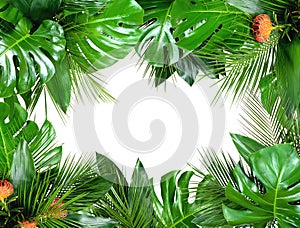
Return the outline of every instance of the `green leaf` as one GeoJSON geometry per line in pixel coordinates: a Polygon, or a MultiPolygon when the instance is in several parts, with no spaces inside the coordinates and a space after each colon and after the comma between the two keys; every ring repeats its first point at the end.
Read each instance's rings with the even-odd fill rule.
{"type": "Polygon", "coordinates": [[[71,79],[69,70],[69,66],[66,58],[64,58],[64,60],[60,63],[54,62],[55,69],[55,73],[53,77],[46,83],[47,88],[52,99],[53,99],[54,103],[58,105],[61,110],[62,110],[65,114],[70,104],[71,96],[71,79]]]}
{"type": "Polygon", "coordinates": [[[6,176],[11,168],[11,164],[13,159],[13,154],[22,138],[28,140],[32,138],[32,134],[36,134],[38,130],[36,124],[29,122],[27,126],[25,124],[28,116],[26,111],[19,105],[15,104],[10,108],[8,104],[4,103],[0,103],[0,108],[1,112],[0,113],[0,172],[6,176]]]}
{"type": "Polygon", "coordinates": [[[34,21],[41,21],[45,19],[51,19],[53,18],[56,11],[58,10],[62,0],[13,0],[12,2],[14,6],[18,8],[21,12],[23,12],[25,16],[33,20],[34,21]]]}
{"type": "Polygon", "coordinates": [[[196,0],[192,1],[180,0],[175,0],[171,14],[171,22],[175,30],[173,35],[177,41],[176,44],[186,50],[192,51],[199,48],[214,42],[218,42],[226,40],[227,44],[230,45],[230,43],[236,42],[236,45],[232,45],[238,47],[242,45],[243,41],[233,38],[238,34],[245,31],[246,18],[244,13],[220,0],[196,0]]]}
{"type": "Polygon", "coordinates": [[[300,68],[297,60],[300,58],[300,39],[296,35],[291,42],[287,39],[282,39],[279,43],[276,57],[275,70],[277,78],[278,89],[280,96],[284,99],[285,107],[291,117],[295,111],[295,110],[299,108],[300,100],[300,87],[299,83],[300,79],[300,68]]]}
{"type": "Polygon", "coordinates": [[[73,8],[73,5],[65,4],[63,7],[69,16],[63,21],[67,43],[68,52],[71,58],[85,71],[92,72],[96,69],[102,69],[107,67],[126,57],[138,41],[141,32],[136,28],[142,23],[143,15],[143,9],[133,0],[119,0],[117,1],[106,1],[103,7],[99,9],[97,13],[91,13],[87,10],[78,12],[78,8],[73,8]]]}
{"type": "MultiPolygon", "coordinates": [[[[1,19],[7,22],[11,23],[15,25],[22,17],[23,16],[21,12],[11,4],[9,3],[12,1],[8,0],[2,0],[0,4],[0,19],[1,19]]],[[[1,30],[4,29],[4,30],[8,28],[9,27],[8,24],[5,24],[4,27],[2,23],[0,26],[1,30]]]]}
{"type": "Polygon", "coordinates": [[[226,0],[229,4],[237,8],[246,13],[257,15],[262,13],[264,12],[261,7],[261,4],[258,4],[262,1],[260,0],[226,0]]]}
{"type": "Polygon", "coordinates": [[[26,140],[21,140],[15,152],[13,157],[13,161],[11,167],[11,177],[12,183],[16,189],[17,188],[24,187],[32,182],[35,176],[36,172],[34,165],[34,163],[31,152],[30,153],[26,140]]]}
{"type": "Polygon", "coordinates": [[[36,31],[32,31],[33,25],[28,19],[22,18],[16,25],[14,30],[7,32],[0,30],[0,80],[0,97],[10,97],[14,92],[15,87],[18,93],[25,93],[31,89],[39,79],[40,83],[45,83],[54,75],[55,69],[53,64],[48,56],[49,55],[56,61],[60,61],[64,57],[65,51],[65,41],[62,27],[58,23],[49,20],[43,21],[36,31]]]}
{"type": "Polygon", "coordinates": [[[114,228],[117,224],[118,223],[112,220],[113,219],[106,218],[96,217],[84,214],[68,214],[68,218],[74,221],[76,221],[83,225],[82,226],[82,227],[91,228],[114,228]]]}
{"type": "Polygon", "coordinates": [[[159,198],[154,191],[154,187],[152,184],[153,200],[154,208],[157,216],[162,227],[198,227],[192,221],[195,217],[195,216],[199,211],[201,205],[194,203],[189,203],[189,187],[190,180],[193,175],[193,171],[187,171],[181,174],[179,171],[172,171],[162,177],[160,185],[161,189],[161,193],[162,203],[159,198]]]}
{"type": "Polygon", "coordinates": [[[174,0],[159,0],[153,1],[141,0],[136,1],[141,5],[145,12],[144,18],[145,24],[143,28],[141,37],[136,49],[139,55],[150,64],[156,67],[161,67],[171,65],[177,62],[183,54],[179,49],[179,47],[175,44],[176,42],[172,35],[173,29],[171,25],[171,12],[174,0]]]}
{"type": "Polygon", "coordinates": [[[27,121],[28,115],[26,111],[18,104],[15,103],[10,106],[5,103],[0,103],[0,151],[0,173],[7,175],[9,170],[10,170],[14,152],[19,144],[24,138],[28,143],[29,149],[33,157],[36,169],[39,170],[45,168],[49,168],[57,165],[60,163],[62,154],[61,147],[54,147],[54,142],[56,134],[53,127],[49,121],[45,121],[40,130],[35,122],[31,121],[27,121]]]}
{"type": "Polygon", "coordinates": [[[230,134],[233,141],[239,153],[249,165],[250,163],[250,155],[259,150],[265,148],[265,146],[250,138],[237,134],[230,134]]]}
{"type": "MultiPolygon", "coordinates": [[[[104,199],[100,200],[96,207],[93,211],[95,215],[103,217],[103,216],[111,218],[118,222],[121,227],[131,228],[132,227],[140,227],[142,228],[151,227],[153,220],[153,206],[151,196],[151,189],[148,177],[142,164],[138,159],[131,180],[130,186],[118,185],[113,185],[112,189],[108,193],[104,199]]],[[[115,168],[112,169],[112,174],[118,173],[120,170],[114,170],[115,168]]],[[[117,174],[121,178],[117,179],[122,181],[123,175],[117,174]]]]}
{"type": "Polygon", "coordinates": [[[152,221],[153,215],[153,208],[151,196],[151,191],[149,179],[147,174],[140,160],[137,160],[133,174],[131,180],[130,186],[128,190],[128,204],[131,209],[133,215],[135,216],[133,221],[134,227],[150,227],[152,221]]]}
{"type": "Polygon", "coordinates": [[[56,137],[56,133],[55,130],[50,122],[46,120],[43,124],[39,131],[35,136],[30,145],[30,149],[32,153],[34,160],[36,169],[39,170],[39,169],[48,168],[59,165],[60,162],[62,157],[62,147],[54,147],[53,145],[56,137]]]}
{"type": "Polygon", "coordinates": [[[223,204],[224,215],[229,224],[234,225],[251,224],[263,226],[276,220],[279,227],[300,227],[300,221],[299,217],[300,209],[299,203],[300,197],[299,193],[300,189],[300,175],[299,171],[300,165],[300,159],[297,153],[291,145],[287,144],[281,144],[265,148],[254,153],[250,157],[251,166],[255,177],[259,180],[263,187],[262,191],[251,179],[246,176],[240,166],[236,167],[234,174],[238,184],[238,189],[235,189],[230,183],[226,189],[226,197],[233,202],[245,208],[241,210],[235,210],[223,204]]]}

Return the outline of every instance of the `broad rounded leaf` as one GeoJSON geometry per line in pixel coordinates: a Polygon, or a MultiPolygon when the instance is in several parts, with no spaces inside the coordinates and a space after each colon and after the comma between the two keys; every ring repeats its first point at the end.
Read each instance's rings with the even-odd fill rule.
{"type": "Polygon", "coordinates": [[[180,55],[182,55],[182,52],[180,52],[179,47],[175,44],[176,42],[172,35],[173,29],[171,25],[171,11],[173,4],[174,0],[159,0],[153,1],[141,0],[136,1],[142,6],[145,11],[144,19],[145,23],[145,27],[142,34],[139,42],[136,48],[139,55],[143,56],[143,58],[151,64],[157,67],[161,67],[165,65],[170,65],[176,63],[180,59],[180,55]]]}
{"type": "Polygon", "coordinates": [[[0,97],[10,97],[14,92],[15,87],[19,93],[24,93],[34,86],[39,76],[41,84],[47,81],[53,76],[55,71],[53,63],[47,56],[50,55],[55,61],[59,61],[64,57],[65,51],[65,41],[62,27],[57,23],[53,21],[47,20],[42,23],[36,31],[31,34],[33,26],[31,22],[26,18],[22,18],[17,24],[14,30],[8,33],[4,31],[0,30],[0,97]]]}
{"type": "Polygon", "coordinates": [[[143,18],[143,9],[133,0],[120,0],[116,1],[107,1],[103,8],[99,8],[98,13],[92,13],[88,10],[78,12],[77,8],[73,9],[72,5],[64,5],[65,13],[68,15],[63,23],[65,23],[65,33],[67,41],[67,47],[70,55],[84,71],[93,71],[96,69],[102,69],[112,65],[119,60],[125,58],[129,53],[137,42],[140,36],[140,32],[137,27],[142,24],[143,18]]]}
{"type": "Polygon", "coordinates": [[[279,227],[300,227],[300,207],[299,203],[300,197],[300,159],[297,153],[291,145],[287,144],[281,144],[262,149],[250,155],[250,162],[255,177],[259,180],[263,187],[263,190],[256,185],[250,178],[246,176],[240,166],[235,167],[234,174],[239,190],[235,189],[230,183],[226,189],[226,197],[233,202],[243,207],[245,210],[235,210],[223,204],[224,215],[229,224],[234,225],[250,224],[265,225],[272,221],[277,220],[279,227]]]}
{"type": "Polygon", "coordinates": [[[229,5],[225,2],[220,0],[194,0],[190,1],[182,0],[175,0],[171,14],[171,22],[175,30],[173,35],[177,42],[176,44],[186,50],[192,51],[201,47],[206,46],[214,42],[220,42],[226,40],[227,45],[237,46],[238,47],[242,45],[243,41],[233,37],[239,34],[239,32],[244,32],[245,28],[244,24],[247,23],[246,18],[243,12],[229,5]]]}

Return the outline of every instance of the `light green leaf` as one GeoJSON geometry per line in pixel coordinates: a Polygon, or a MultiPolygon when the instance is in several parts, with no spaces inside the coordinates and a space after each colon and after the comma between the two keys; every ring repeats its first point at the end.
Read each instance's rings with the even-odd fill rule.
{"type": "Polygon", "coordinates": [[[143,15],[143,9],[133,0],[120,0],[116,1],[106,1],[103,7],[99,9],[97,13],[91,13],[87,10],[78,12],[78,8],[74,8],[74,14],[72,14],[73,9],[73,5],[65,4],[64,8],[68,15],[64,21],[61,22],[65,24],[65,33],[67,41],[67,47],[70,57],[85,71],[92,72],[97,69],[102,69],[107,67],[126,57],[138,41],[139,40],[140,32],[137,27],[142,23],[143,15]]]}
{"type": "Polygon", "coordinates": [[[36,172],[31,152],[30,152],[26,141],[22,140],[18,145],[13,157],[13,161],[11,167],[11,171],[10,169],[12,183],[16,189],[24,187],[30,185],[33,180],[35,177],[36,172]]]}
{"type": "Polygon", "coordinates": [[[259,187],[253,180],[246,176],[240,166],[237,166],[234,172],[234,175],[238,185],[238,189],[235,189],[230,183],[226,189],[226,198],[245,208],[241,210],[235,210],[223,204],[224,215],[229,224],[234,225],[250,224],[265,225],[277,220],[279,227],[300,227],[300,220],[299,216],[300,210],[299,202],[300,198],[300,186],[299,182],[300,178],[300,159],[297,153],[291,145],[287,144],[281,144],[262,149],[250,155],[251,166],[255,177],[256,177],[264,188],[259,187]]]}
{"type": "Polygon", "coordinates": [[[47,56],[49,55],[56,61],[60,61],[64,57],[65,51],[65,41],[62,27],[56,22],[48,20],[44,21],[33,34],[31,34],[33,26],[31,22],[26,18],[22,18],[16,25],[14,30],[7,32],[0,30],[0,65],[1,69],[0,76],[0,97],[10,97],[14,92],[15,87],[18,93],[24,93],[30,90],[35,84],[38,79],[43,83],[47,82],[55,73],[54,65],[47,56]]]}
{"type": "Polygon", "coordinates": [[[171,21],[172,25],[175,30],[173,35],[177,41],[176,44],[186,50],[192,51],[198,49],[215,42],[221,42],[225,40],[229,46],[235,46],[239,47],[245,42],[234,37],[239,35],[239,33],[244,32],[246,28],[243,24],[246,24],[246,18],[243,12],[229,5],[225,2],[220,0],[197,0],[193,1],[175,0],[171,14],[171,21]]]}

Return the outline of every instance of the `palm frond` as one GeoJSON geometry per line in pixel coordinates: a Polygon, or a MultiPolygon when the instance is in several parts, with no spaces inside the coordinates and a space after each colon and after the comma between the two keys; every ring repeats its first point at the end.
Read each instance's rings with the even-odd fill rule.
{"type": "Polygon", "coordinates": [[[265,109],[257,96],[252,94],[248,94],[247,98],[243,101],[242,105],[242,109],[244,114],[241,115],[241,119],[240,123],[248,134],[257,141],[266,146],[269,146],[284,142],[283,133],[283,129],[284,129],[282,125],[283,119],[285,115],[284,110],[281,109],[281,103],[279,98],[270,107],[271,112],[269,114],[265,109]]]}
{"type": "Polygon", "coordinates": [[[225,75],[220,81],[221,84],[219,92],[216,98],[221,96],[228,97],[232,91],[233,95],[233,102],[240,102],[249,90],[253,93],[257,93],[259,87],[259,83],[261,79],[272,71],[275,59],[276,47],[279,41],[279,34],[274,33],[268,41],[263,43],[257,43],[251,36],[244,34],[240,34],[242,39],[246,38],[246,42],[239,50],[219,48],[216,48],[214,53],[199,53],[200,57],[206,59],[208,61],[212,61],[214,69],[223,75],[225,75]]]}
{"type": "MultiPolygon", "coordinates": [[[[114,165],[109,168],[107,165],[111,164],[111,162],[105,164],[106,168],[99,169],[106,173],[106,175],[110,173],[115,175],[115,179],[116,183],[106,195],[106,197],[100,200],[95,206],[92,212],[96,215],[104,216],[104,215],[108,216],[118,222],[121,227],[150,227],[153,221],[153,207],[151,197],[151,190],[149,180],[147,175],[140,161],[138,161],[135,168],[131,181],[130,186],[124,185],[118,185],[124,181],[124,177],[122,173],[114,165]]],[[[101,155],[98,159],[104,159],[101,155]]],[[[102,160],[107,162],[107,159],[102,160]]]]}

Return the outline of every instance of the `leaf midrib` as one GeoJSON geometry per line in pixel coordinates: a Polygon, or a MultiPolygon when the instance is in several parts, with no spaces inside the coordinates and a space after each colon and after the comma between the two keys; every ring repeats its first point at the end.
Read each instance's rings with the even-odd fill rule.
{"type": "Polygon", "coordinates": [[[0,58],[1,57],[7,53],[7,52],[11,50],[20,43],[25,40],[29,37],[30,37],[30,34],[26,34],[26,35],[22,37],[22,38],[18,40],[8,47],[0,54],[0,58]]]}
{"type": "Polygon", "coordinates": [[[277,204],[278,188],[278,187],[281,182],[284,171],[284,167],[283,167],[280,172],[279,175],[276,185],[274,198],[273,207],[273,214],[274,218],[277,218],[277,212],[276,208],[277,204]]]}

